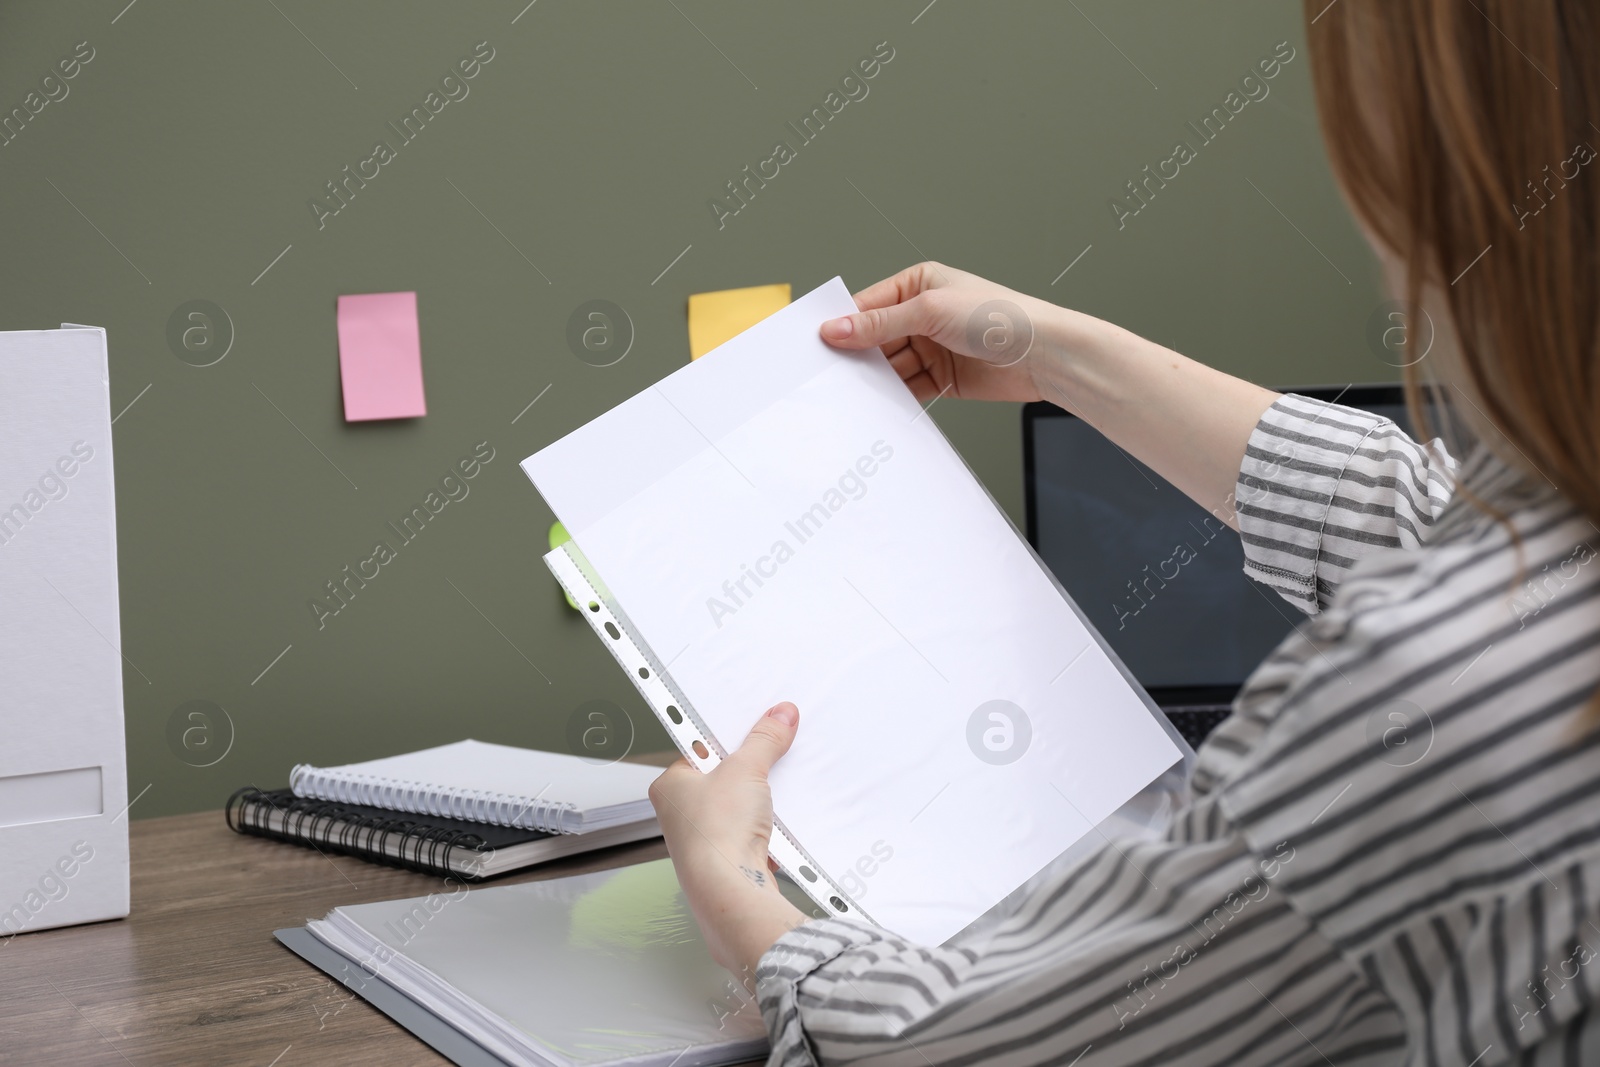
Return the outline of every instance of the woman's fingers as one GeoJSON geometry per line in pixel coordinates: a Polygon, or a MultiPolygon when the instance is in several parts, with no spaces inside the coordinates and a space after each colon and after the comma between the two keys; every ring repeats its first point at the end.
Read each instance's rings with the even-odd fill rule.
{"type": "Polygon", "coordinates": [[[937,396],[941,390],[931,375],[926,371],[922,371],[902,380],[919,403],[925,403],[937,396]]]}
{"type": "Polygon", "coordinates": [[[916,293],[903,291],[902,280],[908,272],[904,272],[881,280],[854,294],[854,300],[858,310],[866,311],[898,303],[916,293]]]}
{"type": "Polygon", "coordinates": [[[742,746],[730,757],[728,762],[747,765],[764,775],[788,750],[797,731],[799,712],[792,702],[781,702],[770,709],[753,727],[742,746]]]}
{"type": "Polygon", "coordinates": [[[919,402],[926,402],[956,384],[956,363],[942,346],[925,338],[913,338],[907,346],[888,357],[889,363],[919,402]]]}
{"type": "MultiPolygon", "coordinates": [[[[908,328],[893,334],[893,327],[865,328],[863,315],[886,312],[913,303],[926,292],[950,284],[944,268],[930,261],[913,265],[856,293],[854,299],[861,314],[824,323],[822,333],[823,339],[838,347],[856,349],[877,345],[884,348],[886,353],[903,348],[909,335],[918,331],[908,328]]],[[[903,316],[893,316],[888,321],[904,321],[903,316]]],[[[917,305],[918,309],[926,309],[926,302],[917,305]]]]}
{"type": "Polygon", "coordinates": [[[944,284],[940,275],[933,270],[934,265],[926,262],[913,265],[858,292],[854,298],[859,311],[871,310],[903,302],[929,289],[944,284]]]}
{"type": "Polygon", "coordinates": [[[860,349],[892,342],[914,335],[932,336],[937,330],[937,319],[928,294],[922,293],[902,302],[826,321],[819,327],[823,340],[837,348],[860,349]]]}
{"type": "Polygon", "coordinates": [[[927,369],[926,362],[914,346],[908,344],[892,354],[886,353],[888,361],[902,380],[907,380],[927,369]]]}
{"type": "Polygon", "coordinates": [[[968,399],[1030,400],[1039,398],[1030,367],[1013,370],[1031,351],[1031,322],[1003,309],[1027,298],[993,283],[930,261],[913,266],[854,295],[858,311],[820,324],[820,338],[838,349],[855,350],[878,346],[913,394],[922,403],[947,394],[968,399]],[[1013,343],[1020,333],[1023,343],[1013,343]]]}

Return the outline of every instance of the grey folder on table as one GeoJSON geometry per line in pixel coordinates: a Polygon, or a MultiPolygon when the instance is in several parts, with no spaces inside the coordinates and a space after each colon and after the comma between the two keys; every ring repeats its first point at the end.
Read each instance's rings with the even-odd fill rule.
{"type": "Polygon", "coordinates": [[[667,859],[604,872],[493,888],[444,887],[431,896],[335,908],[326,918],[307,924],[314,946],[298,931],[280,931],[283,943],[348,985],[446,1055],[462,1064],[571,1065],[629,1064],[641,1067],[728,1064],[761,1058],[767,1047],[764,1025],[753,997],[710,959],[667,859]]]}

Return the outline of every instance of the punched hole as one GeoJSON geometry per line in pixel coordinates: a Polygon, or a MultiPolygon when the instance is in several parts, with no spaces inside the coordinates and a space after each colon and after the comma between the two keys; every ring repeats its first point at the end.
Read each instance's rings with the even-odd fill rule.
{"type": "Polygon", "coordinates": [[[809,882],[814,882],[818,879],[816,873],[807,866],[803,865],[798,868],[800,874],[809,882]]]}
{"type": "Polygon", "coordinates": [[[684,721],[681,712],[674,706],[669,705],[666,709],[667,714],[674,724],[680,724],[684,721]]]}
{"type": "Polygon", "coordinates": [[[709,758],[709,751],[701,741],[697,740],[692,743],[692,749],[699,758],[704,759],[709,758]]]}
{"type": "Polygon", "coordinates": [[[588,609],[592,612],[598,613],[600,607],[599,603],[595,601],[590,601],[588,604],[588,609]]]}
{"type": "Polygon", "coordinates": [[[830,903],[837,911],[844,912],[849,909],[844,901],[838,896],[833,896],[828,899],[830,903]]]}
{"type": "Polygon", "coordinates": [[[607,621],[604,628],[610,637],[614,639],[619,639],[621,635],[619,630],[614,623],[607,621]]]}
{"type": "Polygon", "coordinates": [[[650,675],[648,668],[642,667],[638,669],[638,673],[641,679],[648,679],[650,675]]]}

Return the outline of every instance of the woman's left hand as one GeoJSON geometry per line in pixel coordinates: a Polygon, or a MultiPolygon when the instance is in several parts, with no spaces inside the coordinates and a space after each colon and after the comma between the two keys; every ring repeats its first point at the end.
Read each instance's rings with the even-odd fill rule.
{"type": "Polygon", "coordinates": [[[767,774],[794,741],[799,711],[787,701],[770,709],[755,725],[741,747],[706,774],[681,759],[672,765],[652,784],[649,793],[681,885],[714,959],[753,989],[756,964],[772,943],[806,917],[782,896],[767,859],[772,828],[772,806],[767,774]]]}

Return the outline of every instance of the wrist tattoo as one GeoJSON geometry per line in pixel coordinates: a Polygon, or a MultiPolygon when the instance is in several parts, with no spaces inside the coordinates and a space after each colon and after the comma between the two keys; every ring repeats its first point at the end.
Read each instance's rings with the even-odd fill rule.
{"type": "Polygon", "coordinates": [[[765,887],[769,881],[769,877],[768,872],[754,869],[740,864],[739,869],[752,883],[758,887],[765,887]]]}

